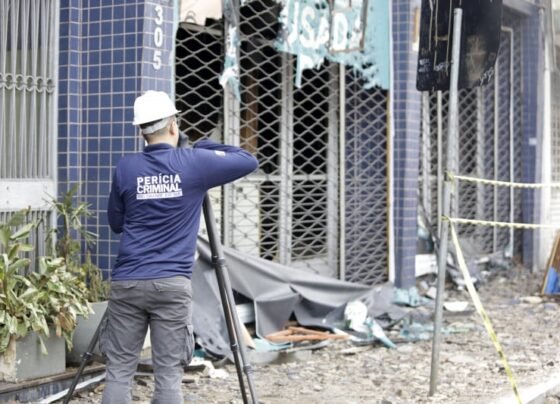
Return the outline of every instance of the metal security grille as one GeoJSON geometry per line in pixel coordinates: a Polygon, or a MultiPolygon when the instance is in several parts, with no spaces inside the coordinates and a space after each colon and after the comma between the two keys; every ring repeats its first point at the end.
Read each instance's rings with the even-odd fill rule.
{"type": "MultiPolygon", "coordinates": [[[[205,27],[188,22],[181,23],[177,36],[176,53],[176,95],[178,108],[182,110],[181,123],[192,140],[212,133],[216,128],[227,143],[240,145],[256,155],[260,163],[259,171],[215,193],[215,208],[219,207],[223,243],[240,251],[327,276],[340,277],[343,270],[347,278],[360,282],[373,283],[385,278],[387,270],[387,218],[381,205],[386,206],[387,194],[386,171],[386,96],[378,91],[346,93],[340,90],[341,79],[340,66],[326,61],[319,69],[304,71],[301,87],[297,88],[294,83],[297,59],[290,54],[277,52],[274,45],[277,36],[278,4],[273,1],[253,0],[240,8],[240,38],[239,59],[240,77],[239,98],[221,87],[218,80],[223,68],[224,43],[222,22],[207,20],[205,27]],[[344,127],[352,127],[350,134],[370,146],[364,161],[347,174],[345,183],[360,185],[354,175],[370,175],[360,186],[350,187],[345,197],[341,197],[341,159],[345,152],[354,153],[354,148],[343,149],[344,127]],[[345,227],[341,227],[345,218],[360,215],[371,220],[367,232],[351,220],[345,227]],[[347,126],[341,116],[349,106],[356,118],[347,126]],[[348,201],[359,197],[361,192],[361,211],[350,210],[348,201]],[[367,243],[350,235],[359,233],[368,238],[367,243]],[[365,208],[367,201],[375,198],[375,202],[365,208]]],[[[361,157],[357,153],[350,158],[361,157]]]]}
{"type": "Polygon", "coordinates": [[[387,94],[380,90],[367,90],[363,88],[363,83],[352,74],[346,74],[346,92],[345,173],[345,246],[346,252],[345,269],[345,280],[368,284],[378,284],[387,280],[388,255],[385,241],[387,234],[387,189],[388,185],[387,170],[387,94]]]}
{"type": "Polygon", "coordinates": [[[44,178],[52,175],[54,155],[53,150],[53,139],[55,135],[54,110],[55,65],[52,51],[56,43],[55,24],[57,1],[11,0],[1,0],[0,6],[0,178],[44,178]]]}
{"type": "MultiPolygon", "coordinates": [[[[521,128],[521,65],[520,36],[511,28],[504,26],[494,80],[482,88],[459,90],[459,126],[457,156],[458,173],[479,178],[507,181],[520,181],[522,177],[521,152],[522,137],[521,128]]],[[[421,200],[431,220],[432,227],[436,229],[437,219],[441,212],[438,189],[444,167],[447,131],[448,92],[425,95],[423,99],[422,150],[420,188],[421,200]]],[[[519,191],[504,187],[481,185],[458,181],[455,216],[470,219],[509,222],[522,221],[521,196],[519,191]]],[[[468,240],[479,253],[506,251],[521,254],[522,242],[520,233],[507,229],[468,225],[459,225],[459,232],[463,240],[468,240]]],[[[505,21],[514,25],[511,17],[506,17],[505,21]]]]}
{"type": "MultiPolygon", "coordinates": [[[[422,96],[422,126],[421,135],[422,139],[420,152],[419,167],[420,176],[419,181],[419,202],[420,214],[428,226],[435,230],[439,231],[438,224],[438,219],[441,215],[441,202],[438,198],[441,192],[441,184],[443,172],[442,162],[445,161],[444,155],[446,148],[445,135],[447,126],[442,117],[444,101],[442,97],[448,93],[435,92],[437,93],[424,93],[422,96]]],[[[447,104],[447,96],[444,104],[447,104]]]]}
{"type": "Polygon", "coordinates": [[[56,57],[58,50],[58,18],[59,2],[54,0],[37,1],[33,0],[0,0],[0,221],[4,222],[16,211],[31,206],[30,220],[43,219],[41,226],[33,233],[30,241],[36,248],[31,257],[34,261],[35,257],[46,253],[44,244],[46,233],[53,224],[54,215],[45,209],[45,199],[56,194],[55,190],[57,114],[55,109],[56,103],[56,57]]]}
{"type": "MultiPolygon", "coordinates": [[[[486,88],[487,117],[485,123],[488,133],[493,127],[493,137],[487,140],[486,146],[488,150],[492,150],[494,165],[491,172],[492,178],[504,181],[522,181],[521,149],[522,139],[521,108],[521,52],[520,48],[521,38],[518,32],[509,27],[503,26],[502,35],[500,49],[494,81],[491,87],[486,88]]],[[[495,220],[507,222],[522,222],[521,197],[521,191],[503,187],[490,187],[492,192],[492,203],[487,205],[492,206],[492,216],[495,220]]],[[[517,254],[521,253],[522,244],[521,231],[502,228],[493,228],[491,243],[496,251],[511,248],[517,254]]],[[[505,16],[504,22],[511,26],[519,26],[512,17],[505,16]]]]}

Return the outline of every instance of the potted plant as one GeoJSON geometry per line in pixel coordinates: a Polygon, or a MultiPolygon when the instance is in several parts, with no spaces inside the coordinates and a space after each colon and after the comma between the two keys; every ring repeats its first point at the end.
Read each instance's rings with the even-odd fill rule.
{"type": "Polygon", "coordinates": [[[68,362],[73,363],[79,362],[99,324],[106,309],[109,290],[109,282],[103,278],[101,270],[91,261],[90,250],[97,242],[97,235],[86,228],[84,220],[92,216],[88,203],[83,201],[77,201],[77,194],[80,184],[74,184],[59,200],[51,197],[50,203],[56,212],[62,224],[58,229],[54,229],[51,235],[49,244],[55,246],[54,255],[64,258],[69,271],[86,284],[89,303],[92,303],[93,314],[87,318],[80,318],[74,335],[73,347],[67,355],[68,362]],[[52,243],[53,239],[56,234],[56,242],[52,243]]]}
{"type": "Polygon", "coordinates": [[[38,225],[37,221],[25,223],[28,210],[15,213],[7,223],[0,224],[0,380],[14,382],[63,372],[65,368],[65,343],[71,347],[73,334],[79,316],[87,317],[92,310],[87,298],[87,291],[84,283],[68,271],[63,258],[39,257],[37,271],[26,273],[32,261],[24,255],[34,247],[26,243],[31,231],[38,225]]]}

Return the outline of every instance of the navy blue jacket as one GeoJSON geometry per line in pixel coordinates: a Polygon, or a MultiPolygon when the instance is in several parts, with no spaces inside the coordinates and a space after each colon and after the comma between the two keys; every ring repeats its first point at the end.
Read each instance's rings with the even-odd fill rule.
{"type": "Polygon", "coordinates": [[[108,218],[111,229],[117,233],[122,233],[117,260],[112,272],[112,280],[132,280],[165,278],[179,275],[191,277],[203,199],[208,189],[233,181],[254,171],[259,166],[256,158],[241,148],[218,144],[208,140],[201,140],[191,149],[174,147],[164,143],[149,145],[142,152],[123,157],[119,162],[114,173],[108,205],[108,218]]]}

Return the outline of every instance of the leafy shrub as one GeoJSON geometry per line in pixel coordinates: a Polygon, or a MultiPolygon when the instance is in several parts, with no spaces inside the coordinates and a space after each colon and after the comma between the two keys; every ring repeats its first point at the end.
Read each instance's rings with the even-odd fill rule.
{"type": "MultiPolygon", "coordinates": [[[[109,291],[109,282],[103,279],[101,270],[91,261],[90,250],[96,243],[97,237],[95,233],[88,231],[82,220],[92,216],[88,202],[74,202],[80,184],[75,184],[64,194],[60,200],[51,197],[50,204],[57,213],[58,217],[62,219],[62,226],[58,229],[54,229],[52,234],[57,234],[54,255],[64,258],[68,270],[73,273],[87,285],[89,302],[94,302],[107,300],[109,291]],[[82,244],[83,240],[86,252],[82,255],[82,244]]],[[[49,243],[52,244],[52,235],[49,243]]]]}
{"type": "Polygon", "coordinates": [[[40,257],[38,271],[22,275],[32,262],[23,253],[31,251],[35,248],[26,243],[32,230],[38,225],[38,221],[24,223],[29,210],[17,212],[7,223],[0,225],[0,354],[6,350],[12,338],[23,338],[31,331],[37,332],[43,354],[47,353],[43,338],[48,338],[50,333],[49,328],[54,328],[56,335],[65,339],[70,350],[72,346],[72,338],[78,316],[87,317],[92,311],[88,298],[88,292],[83,281],[67,270],[64,258],[40,257]]]}

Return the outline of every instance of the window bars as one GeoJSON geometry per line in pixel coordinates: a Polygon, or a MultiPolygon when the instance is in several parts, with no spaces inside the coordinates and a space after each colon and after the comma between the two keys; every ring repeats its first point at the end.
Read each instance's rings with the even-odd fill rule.
{"type": "Polygon", "coordinates": [[[56,97],[57,57],[52,56],[58,51],[58,18],[59,2],[55,0],[0,0],[0,207],[0,222],[6,223],[15,211],[30,207],[28,221],[40,221],[40,225],[31,233],[29,242],[36,248],[28,254],[32,262],[30,270],[35,269],[35,257],[47,254],[45,240],[47,234],[54,224],[54,215],[46,207],[45,197],[55,194],[57,122],[56,97]]]}

